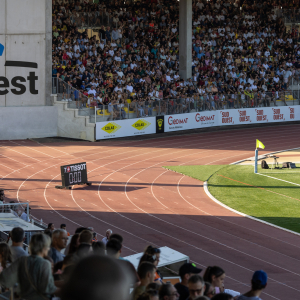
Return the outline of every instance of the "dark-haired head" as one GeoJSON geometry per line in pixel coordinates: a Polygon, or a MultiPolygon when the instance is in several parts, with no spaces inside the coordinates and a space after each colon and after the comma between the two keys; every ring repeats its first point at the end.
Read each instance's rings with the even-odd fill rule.
{"type": "Polygon", "coordinates": [[[212,283],[206,282],[205,283],[205,290],[204,295],[210,298],[212,298],[215,294],[215,288],[210,284],[212,283]]]}
{"type": "Polygon", "coordinates": [[[196,274],[190,277],[188,281],[188,287],[191,300],[192,299],[194,299],[200,296],[203,296],[205,291],[205,284],[203,279],[200,275],[196,275],[196,274]]]}
{"type": "Polygon", "coordinates": [[[141,280],[148,278],[149,278],[149,283],[153,282],[154,281],[154,277],[156,269],[156,268],[153,263],[148,262],[144,262],[139,265],[137,272],[141,280]]]}
{"type": "Polygon", "coordinates": [[[115,234],[111,234],[109,239],[113,239],[118,240],[122,245],[123,241],[123,238],[120,234],[114,233],[115,234]]]}
{"type": "Polygon", "coordinates": [[[214,267],[209,266],[206,270],[203,279],[204,277],[204,280],[210,283],[215,287],[222,287],[225,277],[225,271],[221,268],[217,266],[212,266],[214,267]]]}
{"type": "Polygon", "coordinates": [[[19,243],[23,242],[24,238],[24,231],[23,229],[19,227],[15,227],[11,232],[11,238],[13,243],[19,243]]]}
{"type": "Polygon", "coordinates": [[[156,290],[151,289],[147,290],[136,299],[138,300],[149,300],[158,299],[158,291],[156,290]]]}
{"type": "Polygon", "coordinates": [[[122,245],[118,240],[114,239],[110,239],[107,243],[106,246],[107,254],[114,257],[119,258],[120,252],[121,254],[122,245]]]}
{"type": "Polygon", "coordinates": [[[88,228],[84,227],[80,227],[76,229],[75,234],[78,233],[79,235],[82,231],[86,230],[90,230],[88,228]]]}
{"type": "Polygon", "coordinates": [[[93,250],[94,254],[103,255],[105,255],[105,244],[101,241],[96,241],[98,242],[93,242],[92,245],[93,250]]]}
{"type": "Polygon", "coordinates": [[[211,298],[211,300],[232,300],[234,299],[232,295],[225,293],[220,293],[216,295],[211,298]]]}
{"type": "Polygon", "coordinates": [[[151,282],[153,283],[149,283],[146,288],[146,292],[148,290],[156,290],[158,291],[160,289],[161,285],[155,282],[151,282]]]}
{"type": "Polygon", "coordinates": [[[169,297],[167,299],[171,299],[172,296],[179,296],[179,295],[175,287],[170,283],[166,283],[161,286],[159,290],[159,299],[166,299],[165,297],[165,296],[169,297]]]}
{"type": "Polygon", "coordinates": [[[49,229],[53,231],[54,229],[54,223],[49,223],[47,229],[49,229]]]}

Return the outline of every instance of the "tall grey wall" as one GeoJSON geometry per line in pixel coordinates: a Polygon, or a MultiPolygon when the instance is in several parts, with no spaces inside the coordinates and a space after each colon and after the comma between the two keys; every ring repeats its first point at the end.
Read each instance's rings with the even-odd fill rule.
{"type": "Polygon", "coordinates": [[[0,117],[0,140],[7,139],[21,139],[41,137],[57,136],[58,114],[57,107],[51,106],[51,102],[52,52],[52,0],[0,0],[0,117]]]}
{"type": "Polygon", "coordinates": [[[51,0],[0,0],[0,42],[4,47],[3,53],[0,57],[0,107],[25,106],[41,106],[50,105],[51,83],[51,58],[52,28],[51,24],[52,12],[51,0]],[[30,66],[18,66],[19,62],[27,62],[34,63],[30,66]]]}

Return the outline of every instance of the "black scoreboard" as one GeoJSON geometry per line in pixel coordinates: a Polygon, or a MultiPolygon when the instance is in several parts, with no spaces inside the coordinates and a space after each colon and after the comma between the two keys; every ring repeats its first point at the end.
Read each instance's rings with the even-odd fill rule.
{"type": "Polygon", "coordinates": [[[87,171],[86,162],[82,162],[82,163],[71,164],[69,165],[61,166],[61,172],[62,186],[57,186],[57,188],[63,188],[79,184],[86,184],[90,185],[90,184],[87,179],[87,171]]]}

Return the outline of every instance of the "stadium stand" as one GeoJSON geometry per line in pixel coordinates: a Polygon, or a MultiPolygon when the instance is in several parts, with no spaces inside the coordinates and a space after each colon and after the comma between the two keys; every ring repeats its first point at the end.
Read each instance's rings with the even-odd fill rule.
{"type": "Polygon", "coordinates": [[[194,109],[207,110],[241,107],[252,107],[276,105],[278,99],[284,104],[295,99],[288,89],[292,79],[299,80],[299,39],[297,31],[288,32],[281,17],[279,18],[275,8],[281,5],[283,1],[209,1],[203,0],[193,1],[193,33],[192,78],[185,80],[181,79],[178,73],[179,59],[179,23],[178,1],[173,0],[165,1],[100,1],[96,4],[83,1],[56,0],[53,6],[53,78],[63,80],[64,84],[63,100],[78,100],[80,95],[81,106],[98,106],[100,113],[112,119],[125,118],[128,110],[138,117],[159,113],[164,114],[183,113],[194,109]],[[167,105],[161,103],[167,100],[167,105]]]}

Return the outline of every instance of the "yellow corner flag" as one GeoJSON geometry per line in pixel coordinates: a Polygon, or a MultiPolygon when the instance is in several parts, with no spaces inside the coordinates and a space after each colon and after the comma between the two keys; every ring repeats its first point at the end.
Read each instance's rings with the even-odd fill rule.
{"type": "Polygon", "coordinates": [[[257,139],[256,140],[256,148],[260,148],[264,149],[265,147],[263,143],[257,139]]]}

